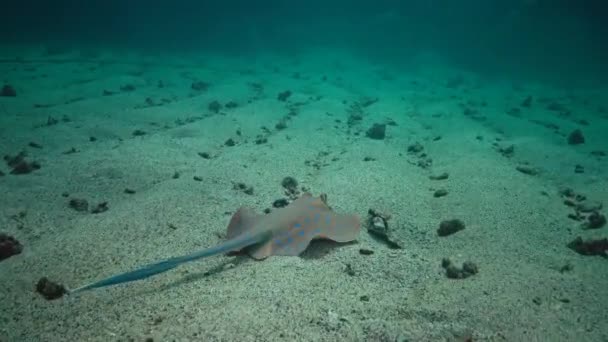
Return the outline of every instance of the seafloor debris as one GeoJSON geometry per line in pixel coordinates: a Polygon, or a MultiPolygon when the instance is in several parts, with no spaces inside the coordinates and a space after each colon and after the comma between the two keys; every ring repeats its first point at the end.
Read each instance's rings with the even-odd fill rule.
{"type": "Polygon", "coordinates": [[[460,268],[454,265],[449,258],[444,258],[442,261],[442,266],[446,271],[446,277],[453,279],[464,279],[469,277],[478,273],[478,268],[476,264],[470,261],[464,262],[460,268]]]}
{"type": "Polygon", "coordinates": [[[437,234],[442,237],[446,236],[451,235],[457,232],[465,229],[465,225],[461,220],[457,219],[453,219],[449,220],[445,220],[441,222],[439,227],[437,231],[437,234]]]}
{"type": "Polygon", "coordinates": [[[0,261],[10,257],[22,253],[23,247],[18,240],[13,237],[3,233],[0,233],[0,261]]]}
{"type": "Polygon", "coordinates": [[[370,234],[384,242],[391,248],[399,249],[403,248],[403,243],[399,239],[395,237],[388,223],[389,219],[391,218],[391,214],[385,214],[373,209],[369,209],[368,214],[367,225],[367,229],[370,234]]]}
{"type": "Polygon", "coordinates": [[[39,279],[36,285],[36,292],[40,293],[44,298],[48,300],[52,300],[60,298],[67,293],[66,289],[63,285],[50,281],[47,277],[43,277],[39,279]]]}

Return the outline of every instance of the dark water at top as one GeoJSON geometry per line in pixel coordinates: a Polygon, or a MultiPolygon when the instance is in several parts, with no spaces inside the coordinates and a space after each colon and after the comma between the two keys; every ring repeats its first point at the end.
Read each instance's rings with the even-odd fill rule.
{"type": "Polygon", "coordinates": [[[4,42],[54,44],[56,50],[76,44],[81,45],[144,49],[158,52],[188,50],[211,51],[242,55],[261,51],[284,54],[322,47],[334,47],[371,57],[378,63],[406,64],[416,51],[424,50],[436,53],[456,65],[489,75],[567,82],[605,82],[608,77],[608,45],[607,2],[599,0],[576,1],[568,0],[384,0],[369,1],[351,0],[308,1],[280,0],[249,1],[241,0],[211,1],[180,0],[176,1],[91,1],[62,0],[58,1],[12,1],[1,6],[0,37],[4,42]]]}

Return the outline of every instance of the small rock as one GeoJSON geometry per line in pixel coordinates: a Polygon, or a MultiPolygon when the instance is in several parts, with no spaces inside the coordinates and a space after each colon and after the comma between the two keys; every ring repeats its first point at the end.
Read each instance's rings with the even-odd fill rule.
{"type": "Polygon", "coordinates": [[[277,100],[285,102],[292,94],[292,92],[288,90],[282,92],[277,95],[277,100]]]}
{"type": "Polygon", "coordinates": [[[443,189],[439,189],[434,192],[433,196],[437,198],[447,196],[448,192],[447,190],[443,189]]]}
{"type": "Polygon", "coordinates": [[[273,202],[273,207],[276,208],[281,208],[285,207],[289,205],[289,201],[287,199],[283,198],[279,199],[278,199],[273,202]]]}
{"type": "Polygon", "coordinates": [[[14,87],[10,85],[6,84],[8,85],[4,85],[0,91],[0,96],[3,97],[16,97],[16,91],[14,87]]]}
{"type": "Polygon", "coordinates": [[[44,298],[48,300],[52,300],[60,298],[67,293],[66,289],[63,285],[50,281],[47,277],[43,277],[39,279],[36,285],[36,292],[40,293],[44,298]]]}
{"type": "Polygon", "coordinates": [[[101,202],[91,210],[91,213],[96,214],[102,213],[108,210],[109,210],[108,203],[106,202],[101,202]]]}
{"type": "Polygon", "coordinates": [[[600,239],[593,239],[585,241],[580,237],[578,237],[566,245],[567,247],[573,250],[582,255],[592,256],[599,255],[604,257],[608,257],[607,251],[608,251],[608,238],[600,239]]]}
{"type": "Polygon", "coordinates": [[[461,268],[454,265],[450,259],[444,258],[442,261],[442,266],[446,271],[446,276],[451,279],[464,279],[469,277],[478,273],[478,268],[476,264],[470,261],[464,262],[461,268]]]}
{"type": "Polygon", "coordinates": [[[225,146],[229,146],[230,147],[235,146],[236,143],[235,142],[232,138],[230,138],[226,140],[224,144],[225,146]]]}
{"type": "Polygon", "coordinates": [[[146,132],[140,129],[137,129],[132,132],[133,137],[134,136],[142,136],[147,134],[146,132]]]}
{"type": "Polygon", "coordinates": [[[135,90],[137,88],[133,85],[131,84],[127,84],[120,87],[120,90],[124,92],[131,92],[135,90]]]}
{"type": "Polygon", "coordinates": [[[124,191],[124,193],[129,194],[134,194],[137,192],[134,190],[129,188],[125,188],[124,191]]]}
{"type": "Polygon", "coordinates": [[[80,212],[84,212],[88,211],[88,206],[89,208],[88,201],[85,199],[74,198],[69,201],[69,207],[75,210],[80,212]]]}
{"type": "Polygon", "coordinates": [[[294,177],[288,176],[284,178],[283,179],[281,182],[282,187],[288,190],[296,190],[298,186],[298,182],[294,177]]]}
{"type": "Polygon", "coordinates": [[[442,237],[451,235],[457,232],[465,229],[465,225],[461,220],[457,219],[453,219],[451,220],[445,220],[440,223],[440,226],[437,231],[437,234],[442,237]]]}
{"type": "Polygon", "coordinates": [[[359,251],[360,254],[363,255],[370,255],[374,254],[374,251],[369,249],[364,248],[360,248],[359,251]]]}
{"type": "Polygon", "coordinates": [[[416,142],[416,143],[409,145],[407,149],[408,153],[410,153],[414,154],[422,152],[424,148],[420,143],[416,142]]]}
{"type": "Polygon", "coordinates": [[[201,81],[196,81],[191,84],[191,88],[192,90],[200,92],[208,90],[208,89],[210,85],[209,83],[201,81]]]}
{"type": "Polygon", "coordinates": [[[193,176],[193,180],[198,182],[202,182],[203,180],[203,178],[199,176],[193,176]]]}
{"type": "Polygon", "coordinates": [[[429,176],[429,179],[434,180],[444,180],[449,178],[449,174],[447,172],[443,172],[443,173],[437,175],[433,175],[429,176]]]}
{"type": "Polygon", "coordinates": [[[586,224],[586,228],[591,229],[597,229],[602,227],[605,225],[607,221],[605,216],[596,211],[597,212],[592,212],[587,218],[588,222],[586,224]]]}
{"type": "Polygon", "coordinates": [[[3,233],[0,233],[0,261],[21,253],[23,249],[23,247],[18,240],[13,237],[3,233]]]}
{"type": "Polygon", "coordinates": [[[372,127],[367,130],[366,135],[369,138],[376,140],[382,140],[385,138],[386,132],[386,124],[382,124],[375,123],[372,127]]]}
{"type": "Polygon", "coordinates": [[[537,169],[527,165],[518,165],[516,168],[516,170],[524,174],[533,176],[538,174],[539,172],[537,169]]]}
{"type": "Polygon", "coordinates": [[[222,106],[219,101],[215,100],[211,102],[210,102],[208,106],[208,109],[212,112],[216,114],[222,109],[222,106]]]}
{"type": "Polygon", "coordinates": [[[528,96],[522,101],[521,106],[524,107],[528,108],[531,107],[533,98],[531,97],[533,96],[528,96]]]}
{"type": "Polygon", "coordinates": [[[205,152],[198,152],[198,155],[204,159],[210,159],[211,157],[211,155],[209,153],[205,152]]]}
{"type": "Polygon", "coordinates": [[[568,144],[573,145],[583,144],[585,143],[585,139],[583,134],[581,130],[580,129],[576,129],[570,133],[567,139],[568,143],[568,144]]]}
{"type": "Polygon", "coordinates": [[[574,172],[580,174],[580,173],[584,173],[584,167],[582,165],[576,164],[575,167],[574,172]]]}

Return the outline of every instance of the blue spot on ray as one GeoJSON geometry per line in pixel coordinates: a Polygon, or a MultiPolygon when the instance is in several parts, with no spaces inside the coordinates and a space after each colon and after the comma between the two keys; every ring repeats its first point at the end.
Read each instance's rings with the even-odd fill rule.
{"type": "Polygon", "coordinates": [[[304,236],[306,233],[306,231],[304,230],[300,230],[298,233],[299,236],[304,236]]]}
{"type": "Polygon", "coordinates": [[[299,223],[295,223],[294,226],[294,228],[300,228],[301,226],[301,224],[299,223]]]}
{"type": "Polygon", "coordinates": [[[314,221],[317,222],[318,222],[320,218],[320,214],[318,213],[317,212],[314,216],[314,221]]]}

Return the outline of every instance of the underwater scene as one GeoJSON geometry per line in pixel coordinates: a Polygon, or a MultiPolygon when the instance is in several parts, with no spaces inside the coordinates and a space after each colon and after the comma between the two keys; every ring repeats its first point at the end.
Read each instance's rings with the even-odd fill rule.
{"type": "Polygon", "coordinates": [[[311,0],[6,1],[0,15],[0,341],[373,341],[386,342],[451,341],[608,341],[608,2],[596,0],[311,0]]]}

